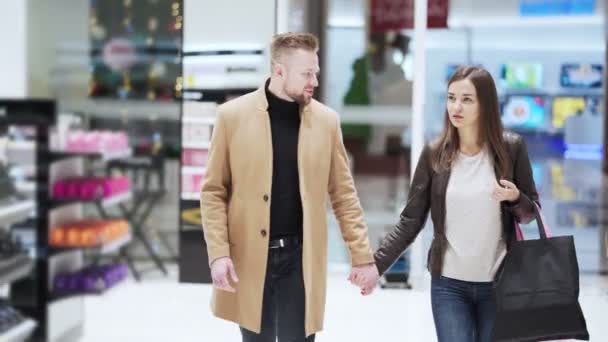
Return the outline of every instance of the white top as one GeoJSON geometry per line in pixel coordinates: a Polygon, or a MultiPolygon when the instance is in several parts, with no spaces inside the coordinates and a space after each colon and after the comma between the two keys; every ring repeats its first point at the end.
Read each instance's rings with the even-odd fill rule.
{"type": "Polygon", "coordinates": [[[488,282],[493,280],[496,272],[506,253],[506,245],[502,238],[502,230],[500,208],[499,202],[491,198],[491,193],[494,185],[495,177],[493,165],[485,149],[474,156],[468,156],[460,153],[453,164],[446,194],[446,235],[448,243],[443,264],[442,275],[446,277],[473,282],[488,282]]]}

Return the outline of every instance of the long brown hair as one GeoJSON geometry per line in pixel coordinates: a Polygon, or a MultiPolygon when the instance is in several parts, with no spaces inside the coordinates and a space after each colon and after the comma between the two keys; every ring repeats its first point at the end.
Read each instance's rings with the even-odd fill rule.
{"type": "MultiPolygon", "coordinates": [[[[448,87],[454,82],[466,79],[472,83],[476,90],[480,113],[479,120],[479,144],[483,147],[487,147],[490,154],[501,177],[505,177],[510,166],[509,158],[506,146],[503,139],[503,127],[500,116],[498,98],[495,83],[489,72],[482,68],[469,66],[462,66],[452,75],[448,83],[448,87]]],[[[444,118],[444,128],[437,142],[437,149],[433,159],[433,167],[437,172],[450,169],[459,152],[460,145],[460,141],[457,129],[450,121],[448,112],[446,107],[444,118]]]]}

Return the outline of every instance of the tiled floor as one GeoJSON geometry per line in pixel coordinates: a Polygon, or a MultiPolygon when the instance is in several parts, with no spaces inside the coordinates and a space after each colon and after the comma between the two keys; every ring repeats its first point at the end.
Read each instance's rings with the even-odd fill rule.
{"type": "MultiPolygon", "coordinates": [[[[82,342],[130,341],[189,342],[240,342],[240,335],[235,325],[212,317],[209,310],[210,285],[177,284],[173,277],[139,283],[129,282],[122,284],[102,297],[91,297],[85,300],[86,326],[82,342]]],[[[317,337],[320,342],[339,342],[343,341],[362,342],[414,341],[427,342],[436,341],[430,306],[429,291],[426,285],[413,290],[386,290],[378,289],[370,297],[363,297],[346,280],[346,274],[334,273],[329,276],[325,328],[317,337]]],[[[608,326],[605,321],[608,310],[608,277],[583,276],[581,280],[581,290],[580,300],[587,322],[592,341],[608,341],[608,326]]],[[[429,284],[425,279],[421,284],[429,284]]]]}

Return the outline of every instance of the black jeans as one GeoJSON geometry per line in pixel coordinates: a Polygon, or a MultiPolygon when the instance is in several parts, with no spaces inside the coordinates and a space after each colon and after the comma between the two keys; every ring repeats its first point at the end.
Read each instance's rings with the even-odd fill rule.
{"type": "Polygon", "coordinates": [[[278,337],[278,342],[314,342],[315,334],[305,338],[305,294],[302,270],[302,245],[279,248],[269,249],[263,301],[261,333],[257,334],[241,327],[243,342],[276,342],[278,337]]]}

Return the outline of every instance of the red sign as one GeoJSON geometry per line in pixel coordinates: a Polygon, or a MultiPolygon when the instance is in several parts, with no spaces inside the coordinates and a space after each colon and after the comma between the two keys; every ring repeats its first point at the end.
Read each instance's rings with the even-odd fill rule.
{"type": "MultiPolygon", "coordinates": [[[[373,32],[382,32],[405,29],[412,29],[414,26],[414,4],[415,0],[371,0],[371,11],[370,30],[373,32]]],[[[449,6],[449,0],[428,0],[427,17],[427,28],[446,28],[449,6]]]]}

